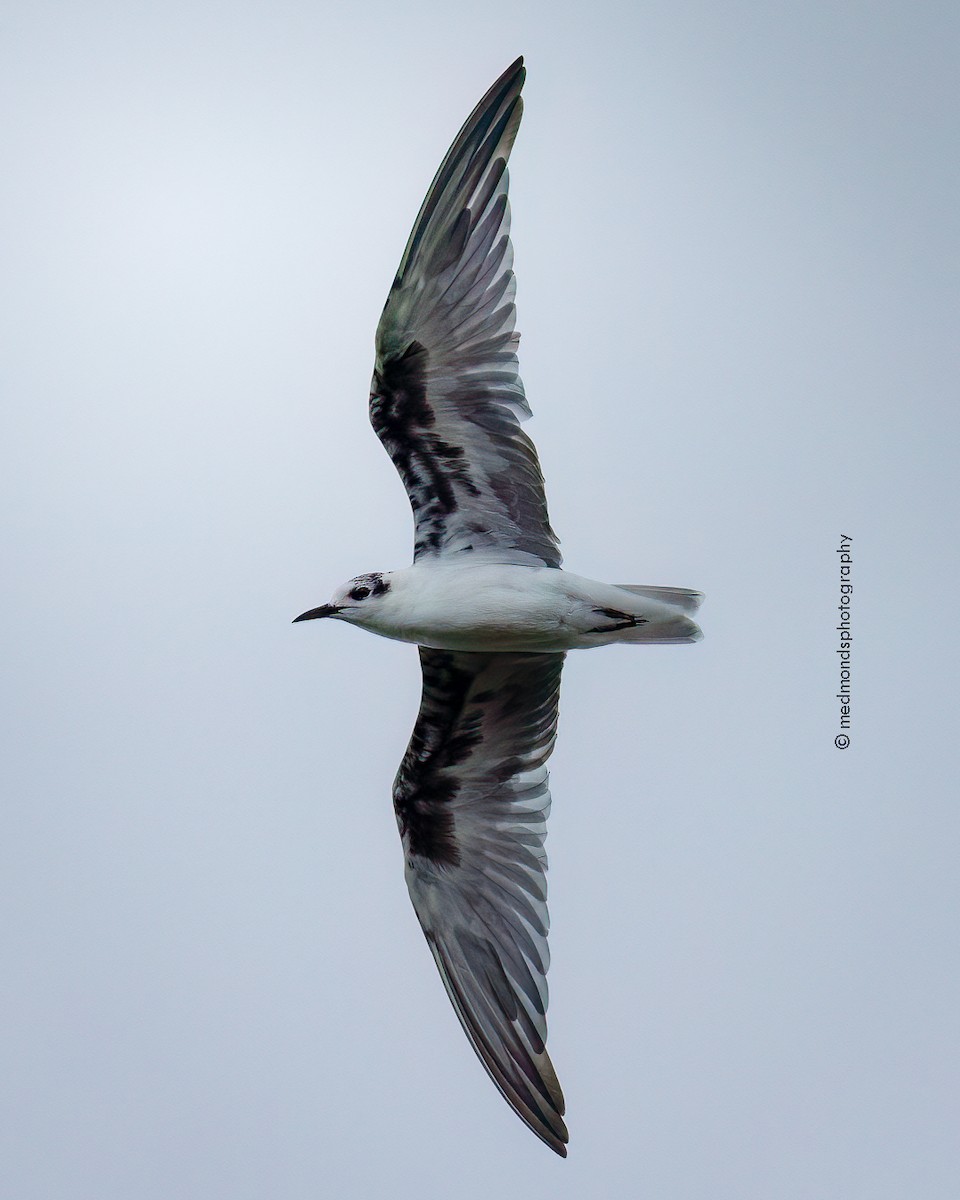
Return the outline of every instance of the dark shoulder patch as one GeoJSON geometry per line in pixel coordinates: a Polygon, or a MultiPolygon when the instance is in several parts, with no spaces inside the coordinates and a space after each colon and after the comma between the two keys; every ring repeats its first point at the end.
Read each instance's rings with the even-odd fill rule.
{"type": "Polygon", "coordinates": [[[459,496],[478,496],[480,491],[470,472],[463,447],[436,432],[436,415],[427,394],[426,379],[429,354],[423,343],[413,339],[401,355],[387,358],[375,373],[369,408],[371,423],[401,476],[415,516],[416,528],[414,557],[440,552],[447,531],[448,519],[460,506],[459,496]]]}
{"type": "Polygon", "coordinates": [[[454,820],[449,806],[460,789],[454,768],[466,759],[482,739],[476,722],[463,721],[471,686],[476,678],[475,673],[458,667],[452,653],[421,648],[423,691],[420,712],[407,750],[394,783],[393,800],[401,836],[406,839],[410,852],[439,864],[456,865],[460,862],[454,820]]]}

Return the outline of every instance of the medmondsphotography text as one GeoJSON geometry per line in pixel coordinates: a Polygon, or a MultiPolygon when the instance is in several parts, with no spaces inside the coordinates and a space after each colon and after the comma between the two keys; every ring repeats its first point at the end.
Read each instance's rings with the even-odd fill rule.
{"type": "Polygon", "coordinates": [[[836,628],[839,633],[839,646],[836,652],[839,657],[840,667],[839,690],[836,697],[840,703],[840,732],[834,737],[834,744],[839,749],[846,749],[850,746],[852,655],[851,603],[853,591],[852,576],[852,556],[851,549],[852,539],[849,535],[841,534],[841,543],[836,552],[840,557],[840,588],[838,609],[840,622],[836,628]]]}

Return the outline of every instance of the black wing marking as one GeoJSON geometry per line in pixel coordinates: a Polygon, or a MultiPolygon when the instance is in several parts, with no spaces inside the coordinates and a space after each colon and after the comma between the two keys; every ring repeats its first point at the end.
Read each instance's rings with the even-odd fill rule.
{"type": "Polygon", "coordinates": [[[403,479],[415,517],[415,558],[469,552],[483,553],[502,562],[559,567],[561,556],[549,521],[537,451],[519,425],[530,413],[519,376],[506,164],[519,126],[525,70],[519,58],[480,101],[444,158],[415,223],[377,331],[375,368],[370,397],[370,420],[403,479]]]}
{"type": "Polygon", "coordinates": [[[566,1155],[563,1095],[546,1049],[547,971],[549,963],[544,841],[550,802],[546,764],[555,742],[563,654],[453,653],[420,647],[424,689],[419,717],[394,785],[394,803],[405,852],[405,875],[413,904],[451,1000],[467,1036],[496,1086],[524,1122],[559,1155],[566,1155]]]}

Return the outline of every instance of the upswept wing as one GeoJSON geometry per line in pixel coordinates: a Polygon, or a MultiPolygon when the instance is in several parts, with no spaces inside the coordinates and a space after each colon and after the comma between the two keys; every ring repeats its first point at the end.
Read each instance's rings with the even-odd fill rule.
{"type": "Polygon", "coordinates": [[[370,420],[404,481],[416,521],[414,558],[480,552],[504,563],[559,566],[561,557],[549,520],[537,452],[519,425],[530,413],[519,375],[506,164],[520,123],[525,70],[519,58],[489,90],[466,122],[443,161],[417,217],[377,331],[375,368],[370,397],[370,420]]]}
{"type": "Polygon", "coordinates": [[[563,655],[450,652],[420,647],[424,686],[419,717],[394,785],[394,804],[404,848],[406,881],[418,917],[460,1022],[489,1075],[520,1118],[559,1155],[566,1156],[563,1095],[546,1049],[547,971],[549,963],[544,841],[550,802],[546,762],[554,746],[563,655]]]}

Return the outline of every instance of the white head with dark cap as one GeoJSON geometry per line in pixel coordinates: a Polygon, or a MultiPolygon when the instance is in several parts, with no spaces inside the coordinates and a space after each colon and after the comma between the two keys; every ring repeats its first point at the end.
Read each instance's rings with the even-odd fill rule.
{"type": "Polygon", "coordinates": [[[355,577],[336,590],[330,602],[307,611],[295,618],[293,623],[314,619],[332,617],[361,625],[376,621],[384,606],[384,600],[391,588],[390,572],[374,572],[355,577]]]}

